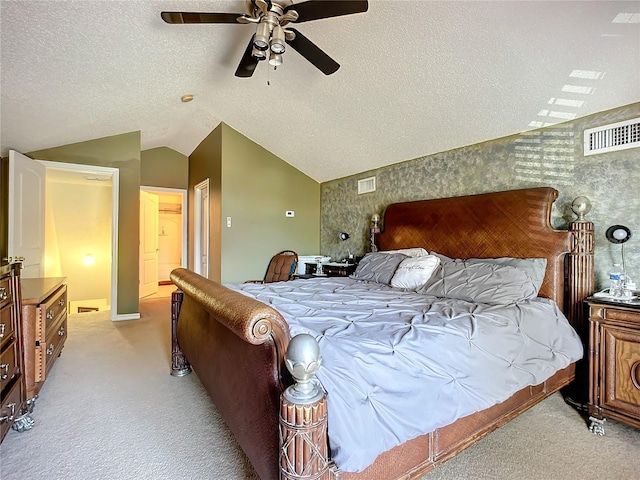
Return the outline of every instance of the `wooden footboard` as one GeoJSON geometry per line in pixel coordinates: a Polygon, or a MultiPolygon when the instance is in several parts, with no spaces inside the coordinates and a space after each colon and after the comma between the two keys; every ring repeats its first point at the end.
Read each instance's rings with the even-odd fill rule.
{"type": "Polygon", "coordinates": [[[275,480],[279,478],[279,440],[278,436],[280,401],[280,396],[285,386],[286,376],[281,373],[284,362],[284,355],[289,343],[289,330],[287,324],[277,311],[263,303],[240,294],[183,268],[172,271],[171,279],[183,294],[173,297],[182,303],[173,309],[177,320],[174,358],[186,357],[188,362],[179,360],[177,364],[190,365],[196,373],[234,436],[249,458],[261,479],[266,480],[275,480]]]}

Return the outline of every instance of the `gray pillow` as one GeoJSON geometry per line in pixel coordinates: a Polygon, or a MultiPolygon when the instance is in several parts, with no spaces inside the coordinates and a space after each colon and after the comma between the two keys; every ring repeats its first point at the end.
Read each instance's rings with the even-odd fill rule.
{"type": "Polygon", "coordinates": [[[389,284],[398,266],[404,260],[409,256],[398,253],[387,254],[389,253],[367,253],[360,261],[356,269],[349,278],[385,284],[389,284]]]}
{"type": "Polygon", "coordinates": [[[478,263],[488,263],[505,266],[511,266],[522,270],[530,276],[536,288],[536,292],[538,292],[543,282],[545,274],[547,262],[547,258],[523,258],[501,257],[499,258],[471,258],[466,260],[466,262],[471,264],[478,263]]]}
{"type": "Polygon", "coordinates": [[[497,305],[509,305],[537,297],[537,290],[528,274],[517,268],[509,266],[503,266],[486,263],[469,264],[461,261],[444,261],[425,285],[418,292],[427,295],[463,300],[474,303],[481,303],[497,305]]]}

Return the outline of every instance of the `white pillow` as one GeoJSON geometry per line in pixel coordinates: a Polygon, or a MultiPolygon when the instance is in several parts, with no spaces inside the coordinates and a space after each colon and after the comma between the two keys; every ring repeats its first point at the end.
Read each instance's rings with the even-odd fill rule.
{"type": "Polygon", "coordinates": [[[394,250],[382,251],[379,253],[388,253],[386,254],[400,253],[406,255],[410,257],[420,257],[430,255],[426,249],[419,247],[413,247],[415,248],[410,248],[394,250]]]}
{"type": "Polygon", "coordinates": [[[424,255],[424,256],[405,258],[398,266],[390,283],[392,287],[408,289],[414,290],[426,284],[440,263],[440,259],[433,255],[424,255]]]}

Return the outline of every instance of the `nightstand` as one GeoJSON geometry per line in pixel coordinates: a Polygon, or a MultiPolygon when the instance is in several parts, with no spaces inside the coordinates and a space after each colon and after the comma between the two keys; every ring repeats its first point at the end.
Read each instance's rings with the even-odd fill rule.
{"type": "Polygon", "coordinates": [[[323,272],[328,276],[348,276],[354,272],[356,268],[357,264],[350,264],[333,262],[324,264],[323,265],[323,272]]]}
{"type": "Polygon", "coordinates": [[[589,372],[589,402],[588,406],[590,425],[590,430],[594,433],[604,436],[604,422],[607,417],[640,429],[640,301],[623,302],[591,297],[586,300],[589,306],[589,350],[588,354],[589,372]]]}

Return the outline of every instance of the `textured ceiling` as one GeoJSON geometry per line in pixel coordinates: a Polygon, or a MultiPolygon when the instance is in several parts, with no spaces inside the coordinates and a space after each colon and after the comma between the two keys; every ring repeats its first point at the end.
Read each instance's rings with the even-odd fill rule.
{"type": "Polygon", "coordinates": [[[255,26],[247,25],[167,25],[160,19],[161,10],[245,12],[243,0],[180,1],[1,1],[1,155],[6,155],[9,148],[25,152],[140,130],[143,150],[165,145],[187,155],[222,121],[320,182],[413,158],[516,133],[640,101],[640,2],[592,1],[404,1],[370,0],[367,13],[301,23],[295,27],[342,65],[337,73],[326,77],[291,48],[284,53],[284,64],[276,70],[261,62],[252,78],[235,78],[234,72],[255,26]],[[191,103],[180,103],[180,96],[190,92],[195,98],[191,103]]]}

